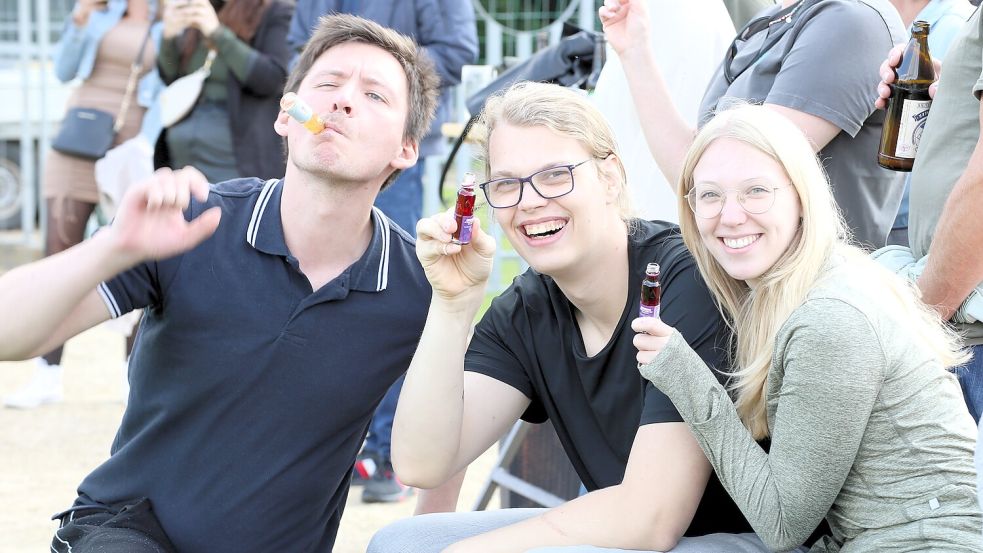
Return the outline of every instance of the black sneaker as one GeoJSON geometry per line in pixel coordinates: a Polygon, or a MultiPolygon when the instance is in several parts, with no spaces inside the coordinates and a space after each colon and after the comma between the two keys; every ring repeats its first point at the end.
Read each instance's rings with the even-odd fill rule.
{"type": "Polygon", "coordinates": [[[351,486],[362,486],[369,482],[373,476],[377,472],[378,462],[374,454],[359,452],[352,470],[351,486]]]}
{"type": "Polygon", "coordinates": [[[371,478],[365,485],[362,495],[362,502],[367,503],[389,503],[400,502],[413,495],[413,488],[406,486],[399,481],[395,474],[390,460],[386,459],[380,465],[371,478]]]}

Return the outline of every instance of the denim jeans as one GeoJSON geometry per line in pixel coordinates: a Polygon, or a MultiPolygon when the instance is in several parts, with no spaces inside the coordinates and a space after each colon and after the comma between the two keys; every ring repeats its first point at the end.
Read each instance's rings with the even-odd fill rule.
{"type": "Polygon", "coordinates": [[[374,455],[384,461],[390,457],[392,429],[396,406],[405,376],[401,376],[389,389],[383,399],[375,411],[363,449],[363,453],[374,455]]]}
{"type": "Polygon", "coordinates": [[[965,364],[955,369],[954,372],[960,383],[969,412],[977,423],[980,419],[981,409],[983,409],[983,345],[970,346],[973,358],[965,364]]]}
{"type": "MultiPolygon", "coordinates": [[[[426,514],[398,520],[378,531],[373,537],[367,549],[367,553],[403,553],[410,550],[416,553],[436,553],[461,540],[526,520],[544,513],[546,509],[517,509],[426,514]]],[[[671,553],[764,553],[768,550],[754,534],[713,534],[707,536],[688,538],[682,538],[671,553]]],[[[539,553],[630,553],[626,550],[581,545],[577,546],[537,548],[529,551],[539,553]]],[[[794,552],[804,552],[805,548],[797,548],[794,552]]]]}

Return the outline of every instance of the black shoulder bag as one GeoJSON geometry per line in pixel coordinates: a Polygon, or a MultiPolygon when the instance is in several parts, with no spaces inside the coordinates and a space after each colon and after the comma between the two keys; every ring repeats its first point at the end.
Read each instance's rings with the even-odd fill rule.
{"type": "Polygon", "coordinates": [[[112,145],[117,134],[124,124],[130,103],[130,99],[136,86],[139,75],[143,67],[143,55],[151,34],[149,28],[136,58],[132,66],[118,116],[114,119],[113,115],[105,111],[91,108],[74,107],[69,110],[63,120],[58,134],[52,142],[52,149],[67,155],[90,160],[97,160],[103,157],[112,145]]]}

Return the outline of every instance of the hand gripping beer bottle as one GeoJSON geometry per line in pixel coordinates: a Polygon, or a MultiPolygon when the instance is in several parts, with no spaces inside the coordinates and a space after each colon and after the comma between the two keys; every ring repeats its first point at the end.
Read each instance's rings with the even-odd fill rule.
{"type": "Polygon", "coordinates": [[[892,87],[892,94],[889,100],[886,118],[883,126],[880,147],[877,160],[879,165],[885,168],[897,171],[911,171],[920,139],[929,113],[931,102],[928,90],[935,78],[934,68],[928,46],[929,24],[924,21],[915,21],[912,26],[911,37],[903,53],[901,62],[896,70],[897,78],[892,87]]]}

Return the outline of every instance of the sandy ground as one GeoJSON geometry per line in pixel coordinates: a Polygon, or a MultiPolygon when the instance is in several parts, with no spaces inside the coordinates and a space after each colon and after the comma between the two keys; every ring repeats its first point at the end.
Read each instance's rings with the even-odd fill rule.
{"type": "MultiPolygon", "coordinates": [[[[122,334],[105,324],[78,336],[66,345],[63,363],[65,370],[65,401],[28,411],[0,408],[0,553],[47,552],[56,523],[50,520],[51,515],[68,507],[75,499],[77,486],[86,475],[106,459],[124,408],[122,399],[124,342],[122,334]]],[[[412,515],[417,496],[397,504],[362,504],[360,488],[350,494],[334,551],[338,553],[362,553],[375,531],[392,521],[412,515]]],[[[26,242],[17,231],[0,231],[0,273],[40,256],[40,241],[36,236],[26,242]]],[[[497,448],[492,448],[472,464],[458,503],[459,510],[470,510],[494,464],[497,448]]],[[[0,363],[0,397],[6,396],[28,380],[33,370],[32,362],[0,363]]],[[[495,509],[500,503],[497,493],[489,506],[495,509]]]]}
{"type": "MultiPolygon", "coordinates": [[[[51,515],[70,506],[76,495],[76,487],[83,477],[106,458],[124,408],[121,400],[123,345],[122,335],[104,325],[78,336],[67,345],[64,359],[66,400],[61,403],[27,411],[0,408],[0,553],[47,552],[56,523],[50,520],[51,515]]],[[[415,498],[396,504],[363,504],[357,489],[350,495],[334,552],[339,553],[362,553],[374,532],[391,521],[408,516],[413,512],[415,498]]],[[[472,465],[459,502],[459,508],[469,510],[494,462],[494,452],[490,450],[472,465]]],[[[6,395],[28,380],[33,367],[31,362],[0,363],[0,396],[6,395]]]]}

